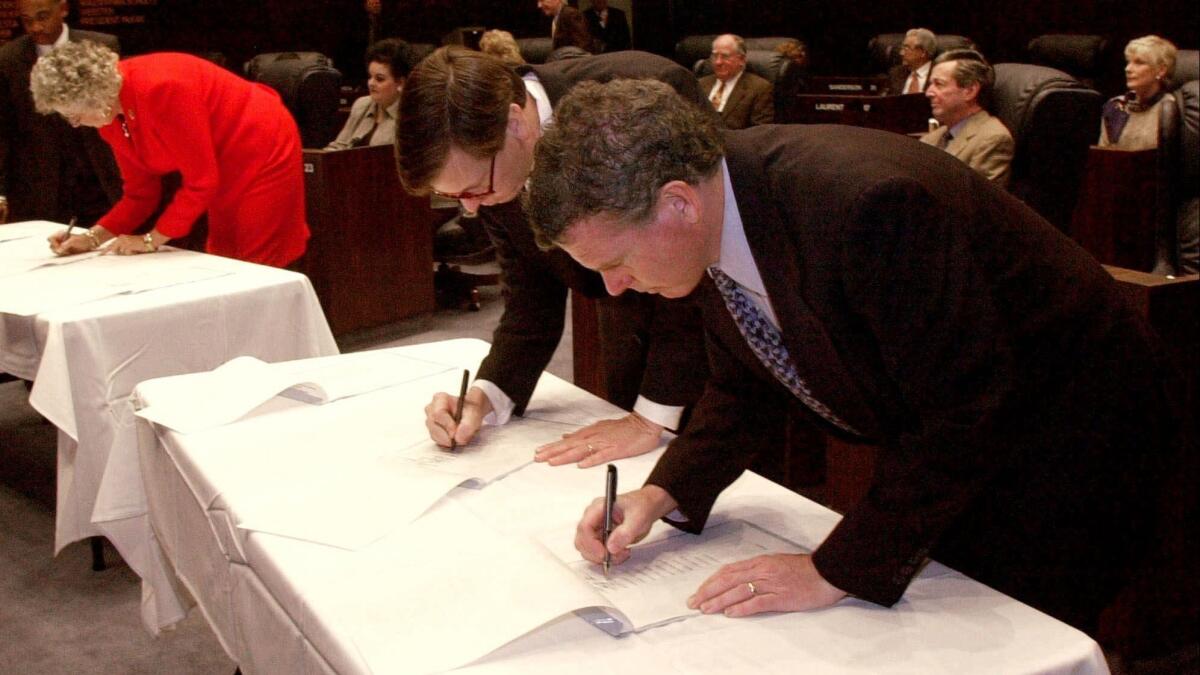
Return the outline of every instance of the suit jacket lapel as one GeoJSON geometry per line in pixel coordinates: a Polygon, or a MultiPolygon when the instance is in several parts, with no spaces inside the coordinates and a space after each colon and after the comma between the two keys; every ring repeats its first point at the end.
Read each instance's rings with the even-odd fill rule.
{"type": "Polygon", "coordinates": [[[804,297],[806,270],[794,243],[788,235],[790,230],[775,207],[759,197],[760,191],[769,185],[758,152],[737,152],[736,147],[729,147],[726,156],[733,186],[748,242],[778,320],[784,341],[800,375],[816,399],[824,403],[835,414],[864,436],[875,436],[878,428],[876,420],[854,384],[822,322],[804,297]]]}

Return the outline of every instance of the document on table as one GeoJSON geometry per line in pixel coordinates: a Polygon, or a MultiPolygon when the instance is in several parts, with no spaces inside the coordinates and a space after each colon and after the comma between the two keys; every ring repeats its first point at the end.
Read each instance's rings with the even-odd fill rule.
{"type": "Polygon", "coordinates": [[[432,673],[462,666],[567,613],[577,612],[612,635],[642,630],[697,614],[686,607],[686,598],[722,564],[772,552],[801,552],[800,547],[741,520],[727,521],[698,536],[679,534],[635,548],[632,560],[613,569],[611,578],[605,582],[592,563],[567,564],[535,541],[504,536],[480,522],[455,503],[449,503],[405,532],[404,545],[359,558],[336,586],[322,594],[339,605],[350,636],[372,672],[432,673]]]}
{"type": "MultiPolygon", "coordinates": [[[[156,395],[156,402],[136,413],[141,417],[181,433],[194,433],[234,422],[277,395],[314,404],[322,404],[410,382],[451,370],[451,366],[388,353],[363,352],[314,363],[308,360],[291,363],[269,364],[249,356],[237,357],[209,372],[176,377],[187,377],[186,387],[178,387],[168,395],[156,395]]],[[[156,382],[155,387],[169,386],[170,378],[162,378],[162,385],[156,382]]]]}
{"type": "MultiPolygon", "coordinates": [[[[113,296],[146,292],[187,283],[202,281],[231,274],[228,270],[209,265],[193,263],[176,256],[178,251],[171,248],[151,255],[121,256],[100,255],[95,253],[51,259],[23,273],[0,275],[0,313],[28,316],[39,314],[53,309],[72,306],[113,296]]],[[[28,240],[19,240],[10,245],[19,245],[28,240]]]]}
{"type": "MultiPolygon", "coordinates": [[[[29,238],[36,238],[41,242],[43,250],[49,252],[47,237],[59,230],[66,229],[66,225],[45,221],[24,221],[0,225],[0,243],[4,243],[29,238]]],[[[0,254],[1,258],[8,254],[0,254]]]]}
{"type": "Polygon", "coordinates": [[[376,448],[368,457],[350,461],[334,458],[320,469],[320,481],[307,480],[298,473],[294,480],[289,469],[272,477],[251,495],[244,496],[231,506],[238,513],[239,529],[269,533],[357,551],[415,520],[457,486],[479,488],[531,463],[535,449],[575,427],[518,418],[501,427],[485,427],[477,438],[453,453],[425,439],[397,450],[384,450],[388,441],[379,435],[367,442],[376,448]],[[294,489],[300,482],[306,485],[304,490],[294,489]]]}
{"type": "Polygon", "coordinates": [[[485,425],[468,444],[459,445],[455,452],[450,452],[430,440],[419,442],[401,451],[398,458],[418,466],[460,477],[466,487],[481,487],[531,463],[536,448],[561,439],[564,434],[577,430],[582,425],[576,425],[529,418],[515,418],[507,424],[499,426],[485,425]]]}
{"type": "Polygon", "coordinates": [[[59,256],[52,251],[40,228],[22,228],[19,224],[10,226],[0,226],[0,237],[8,236],[0,239],[0,278],[10,277],[29,272],[40,268],[55,267],[88,260],[101,255],[101,250],[67,256],[59,256]],[[15,228],[11,232],[7,228],[15,228]]]}
{"type": "Polygon", "coordinates": [[[801,547],[745,521],[732,520],[708,528],[695,536],[676,531],[666,538],[637,546],[628,562],[611,569],[609,577],[605,577],[601,566],[581,559],[568,566],[605,599],[604,604],[579,610],[577,614],[596,627],[612,635],[637,632],[699,613],[686,607],[686,598],[723,565],[770,553],[805,553],[801,547]]]}

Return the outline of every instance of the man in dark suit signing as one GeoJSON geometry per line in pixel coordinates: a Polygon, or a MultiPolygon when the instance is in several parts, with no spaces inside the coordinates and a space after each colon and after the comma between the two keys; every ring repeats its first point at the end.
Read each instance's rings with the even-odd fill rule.
{"type": "MultiPolygon", "coordinates": [[[[830,433],[879,444],[871,489],[811,555],[765,555],[720,569],[687,601],[690,607],[734,616],[825,607],[849,595],[883,605],[896,603],[929,556],[1085,630],[1095,630],[1100,611],[1164,549],[1195,549],[1195,538],[1159,540],[1156,500],[1176,482],[1190,490],[1190,503],[1171,507],[1194,515],[1194,477],[1173,464],[1183,436],[1164,390],[1156,340],[1096,261],[1031,210],[946,154],[898,135],[840,126],[772,126],[724,133],[655,82],[625,80],[579,86],[560,105],[536,152],[527,205],[540,242],[557,244],[585,267],[600,271],[611,294],[638,289],[676,298],[694,293],[702,310],[712,376],[687,429],[671,444],[644,486],[617,499],[619,526],[603,543],[603,500],[588,507],[576,533],[576,546],[586,558],[599,562],[607,549],[619,563],[660,517],[693,533],[702,529],[716,498],[754,458],[779,442],[776,421],[785,405],[798,401],[830,433]],[[588,182],[571,180],[585,164],[588,182]]],[[[1176,586],[1177,601],[1194,608],[1196,595],[1176,586]]]]}
{"type": "Polygon", "coordinates": [[[60,115],[43,115],[35,112],[30,89],[30,72],[38,57],[60,44],[90,40],[119,51],[118,39],[112,35],[71,29],[65,24],[68,8],[66,0],[19,0],[17,9],[26,34],[0,47],[0,222],[42,219],[65,223],[74,217],[88,226],[105,213],[121,196],[121,181],[111,150],[91,128],[72,128],[60,115]]]}
{"type": "Polygon", "coordinates": [[[625,14],[622,10],[609,6],[608,0],[593,0],[590,8],[583,12],[591,34],[601,45],[601,52],[612,52],[630,49],[631,45],[630,31],[625,14]]]}
{"type": "Polygon", "coordinates": [[[727,34],[718,36],[712,43],[711,62],[714,74],[700,78],[700,90],[706,93],[713,107],[718,111],[725,126],[731,129],[741,129],[760,124],[771,124],[774,120],[773,88],[770,82],[746,69],[746,49],[744,39],[736,35],[727,34]]]}
{"type": "Polygon", "coordinates": [[[500,263],[506,306],[489,351],[466,398],[461,423],[451,418],[457,398],[440,392],[426,408],[430,436],[442,446],[469,441],[484,421],[502,424],[513,414],[522,414],[562,335],[569,288],[598,299],[601,359],[611,401],[634,412],[619,420],[601,422],[540,450],[535,457],[555,464],[579,461],[584,467],[656,448],[662,430],[678,428],[685,408],[698,398],[706,376],[698,313],[689,303],[665,301],[650,295],[632,294],[625,298],[607,298],[599,275],[580,267],[561,251],[549,252],[538,249],[519,200],[530,171],[534,147],[552,116],[552,105],[578,82],[619,77],[654,77],[669,84],[711,115],[690,71],[658,56],[632,51],[573,59],[517,70],[483,53],[451,47],[435,51],[410,73],[400,105],[397,138],[398,169],[405,189],[417,194],[433,193],[459,200],[468,211],[478,211],[500,263]]]}

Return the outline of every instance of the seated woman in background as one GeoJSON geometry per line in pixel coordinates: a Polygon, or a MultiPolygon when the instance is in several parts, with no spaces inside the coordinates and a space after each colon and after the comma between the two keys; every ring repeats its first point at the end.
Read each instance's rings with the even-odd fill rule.
{"type": "Polygon", "coordinates": [[[207,252],[282,268],[302,257],[308,238],[300,135],[295,121],[274,90],[236,75],[205,60],[184,54],[154,53],[121,60],[111,49],[92,42],[68,42],[40,58],[31,70],[31,90],[37,111],[60,114],[73,126],[92,126],[112,149],[123,181],[123,197],[92,227],[72,236],[69,229],[49,237],[52,250],[62,256],[89,251],[107,243],[106,252],[120,255],[152,253],[169,240],[188,234],[197,220],[208,213],[207,252]],[[179,171],[183,183],[150,231],[141,236],[132,234],[158,209],[164,175],[179,171]]]}
{"type": "Polygon", "coordinates": [[[1127,62],[1125,70],[1127,93],[1110,99],[1103,107],[1099,146],[1128,150],[1140,150],[1158,148],[1159,115],[1164,100],[1173,100],[1167,91],[1167,84],[1174,70],[1177,49],[1174,44],[1156,35],[1150,35],[1131,40],[1124,51],[1127,62]]]}
{"type": "Polygon", "coordinates": [[[346,123],[336,138],[326,146],[325,150],[337,150],[370,145],[391,145],[395,138],[395,125],[400,94],[410,69],[407,44],[401,39],[389,38],[374,43],[365,54],[368,77],[368,96],[358,98],[353,104],[346,123]]]}
{"type": "Polygon", "coordinates": [[[511,66],[519,66],[527,63],[521,54],[519,46],[510,32],[496,29],[484,32],[481,38],[479,46],[480,51],[493,56],[511,66]]]}

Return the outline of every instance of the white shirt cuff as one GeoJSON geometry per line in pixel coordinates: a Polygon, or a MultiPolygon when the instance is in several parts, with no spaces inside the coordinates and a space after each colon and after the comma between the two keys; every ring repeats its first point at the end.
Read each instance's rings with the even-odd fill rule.
{"type": "Polygon", "coordinates": [[[677,430],[685,408],[681,406],[674,406],[659,404],[639,395],[633,410],[643,417],[671,431],[677,430]]]}
{"type": "Polygon", "coordinates": [[[481,389],[490,401],[493,411],[483,418],[483,423],[489,425],[502,425],[507,423],[511,417],[516,404],[496,385],[488,380],[477,379],[472,384],[481,389]]]}

